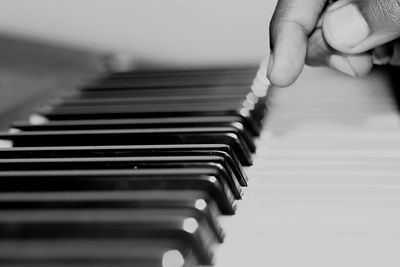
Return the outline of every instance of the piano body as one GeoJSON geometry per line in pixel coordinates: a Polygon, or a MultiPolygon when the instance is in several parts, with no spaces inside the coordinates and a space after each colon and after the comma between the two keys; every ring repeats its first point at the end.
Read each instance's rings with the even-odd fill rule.
{"type": "Polygon", "coordinates": [[[399,266],[398,250],[400,246],[399,119],[394,93],[396,88],[395,77],[386,70],[377,70],[365,79],[353,79],[329,70],[306,68],[299,81],[291,87],[283,89],[265,87],[265,83],[252,85],[257,72],[257,64],[247,66],[171,68],[116,72],[109,72],[107,58],[102,54],[17,41],[8,38],[0,43],[8,51],[1,77],[2,97],[0,167],[0,266],[7,266],[222,266],[383,266],[399,266]]]}

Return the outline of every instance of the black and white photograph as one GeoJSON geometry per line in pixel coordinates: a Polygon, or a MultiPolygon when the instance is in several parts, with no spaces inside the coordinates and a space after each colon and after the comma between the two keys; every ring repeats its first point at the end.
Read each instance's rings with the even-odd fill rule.
{"type": "Polygon", "coordinates": [[[0,267],[349,267],[400,267],[400,0],[20,0],[0,0],[0,267]]]}

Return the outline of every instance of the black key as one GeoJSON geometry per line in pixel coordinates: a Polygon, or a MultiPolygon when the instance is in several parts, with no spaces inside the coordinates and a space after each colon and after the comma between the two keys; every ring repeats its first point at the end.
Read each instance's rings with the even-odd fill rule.
{"type": "Polygon", "coordinates": [[[257,67],[252,66],[236,67],[229,66],[225,67],[215,67],[199,68],[191,69],[187,68],[183,69],[176,68],[160,69],[156,69],[152,68],[151,70],[143,69],[145,70],[138,70],[118,72],[113,73],[104,79],[112,78],[125,77],[125,76],[132,77],[147,77],[149,78],[163,76],[183,76],[187,75],[191,76],[194,75],[201,76],[205,77],[209,75],[230,75],[234,76],[239,75],[249,75],[250,78],[254,77],[254,73],[257,71],[257,67]]]}
{"type": "Polygon", "coordinates": [[[238,157],[240,161],[243,165],[251,165],[251,151],[254,147],[249,148],[241,136],[231,129],[222,127],[217,128],[199,128],[195,129],[187,128],[161,129],[123,130],[99,130],[67,131],[64,132],[52,131],[31,132],[7,133],[0,134],[0,139],[11,140],[14,147],[61,146],[81,146],[96,145],[100,146],[121,145],[161,145],[184,144],[225,144],[229,145],[238,157]]]}
{"type": "Polygon", "coordinates": [[[47,114],[52,110],[56,113],[65,112],[72,112],[74,107],[79,107],[84,111],[93,109],[97,112],[101,104],[108,109],[121,110],[121,108],[131,112],[135,111],[147,110],[147,112],[160,110],[161,111],[173,111],[177,108],[177,111],[201,111],[201,107],[215,111],[221,110],[221,108],[229,109],[238,109],[243,101],[246,107],[259,103],[255,106],[259,109],[253,112],[263,113],[265,108],[265,103],[258,98],[251,92],[246,89],[240,95],[234,96],[232,88],[227,88],[227,92],[222,95],[218,95],[218,92],[214,87],[208,91],[202,92],[199,90],[190,91],[186,89],[179,90],[173,89],[166,91],[157,92],[145,90],[139,91],[134,91],[132,95],[128,92],[123,92],[118,95],[116,91],[97,93],[80,92],[78,96],[74,96],[59,100],[57,107],[43,109],[41,112],[47,114]],[[99,98],[99,95],[104,97],[99,98]]]}
{"type": "Polygon", "coordinates": [[[148,97],[131,97],[119,98],[95,99],[97,98],[92,99],[88,98],[84,99],[79,98],[55,99],[51,104],[63,107],[75,107],[98,106],[125,105],[145,105],[176,104],[203,104],[205,105],[213,103],[216,104],[229,104],[236,105],[236,107],[240,106],[243,103],[244,99],[242,95],[233,96],[231,95],[223,95],[221,96],[202,96],[192,97],[188,96],[164,97],[158,97],[154,96],[148,97]]]}
{"type": "Polygon", "coordinates": [[[75,192],[123,191],[133,192],[138,191],[167,190],[187,190],[204,191],[214,199],[223,214],[234,214],[235,208],[235,199],[224,177],[219,174],[219,172],[211,168],[169,169],[145,170],[91,170],[47,171],[22,171],[0,172],[0,192],[64,192],[71,191],[75,192]]]}
{"type": "Polygon", "coordinates": [[[215,112],[228,111],[237,111],[241,104],[235,103],[219,102],[218,104],[212,103],[203,103],[199,102],[195,103],[184,103],[164,102],[162,103],[142,103],[133,105],[129,103],[126,104],[120,103],[108,105],[87,105],[75,106],[65,106],[59,105],[43,107],[44,108],[39,109],[39,113],[47,114],[51,114],[84,113],[107,112],[111,113],[114,112],[116,113],[124,111],[128,113],[139,112],[168,112],[166,111],[175,112],[204,112],[208,110],[215,112]]]}
{"type": "Polygon", "coordinates": [[[24,131],[45,131],[88,130],[119,129],[134,129],[157,128],[183,128],[198,127],[202,128],[207,127],[234,127],[241,131],[246,135],[250,137],[259,135],[259,131],[249,126],[243,118],[238,116],[222,116],[220,117],[191,117],[161,118],[129,119],[89,120],[74,120],[70,121],[66,120],[58,121],[50,121],[44,124],[36,125],[21,121],[14,122],[11,127],[17,129],[24,131]]]}
{"type": "Polygon", "coordinates": [[[255,128],[261,128],[261,117],[265,113],[263,111],[239,107],[238,106],[219,104],[207,105],[201,104],[180,104],[148,105],[128,105],[98,106],[74,107],[59,107],[55,106],[51,107],[44,107],[38,110],[37,113],[51,120],[77,120],[100,119],[115,119],[138,118],[192,117],[209,116],[240,116],[255,128]]]}
{"type": "Polygon", "coordinates": [[[235,79],[241,79],[252,80],[258,68],[251,67],[246,68],[211,68],[191,70],[185,69],[177,69],[171,70],[172,69],[161,70],[140,70],[121,72],[117,72],[110,75],[99,80],[99,81],[108,80],[120,79],[133,78],[139,78],[156,79],[160,77],[200,77],[206,79],[209,77],[229,77],[235,79]]]}
{"type": "Polygon", "coordinates": [[[252,140],[254,136],[253,132],[249,131],[241,122],[235,121],[222,120],[222,118],[216,117],[214,121],[210,118],[203,120],[200,118],[184,118],[184,120],[180,120],[176,118],[131,119],[115,120],[88,120],[66,121],[53,121],[43,124],[35,125],[25,122],[17,122],[12,125],[12,128],[24,131],[59,131],[82,130],[101,130],[120,129],[124,130],[133,129],[146,129],[151,128],[155,129],[170,128],[212,128],[221,127],[230,128],[241,134],[248,144],[249,146],[254,147],[252,140]],[[189,119],[194,119],[194,121],[190,121],[189,119]]]}
{"type": "Polygon", "coordinates": [[[56,147],[22,148],[0,149],[0,159],[17,159],[19,160],[28,159],[32,160],[40,158],[49,158],[53,159],[64,158],[64,161],[71,158],[76,159],[91,158],[91,160],[108,158],[145,157],[174,157],[178,156],[183,158],[197,156],[216,156],[222,158],[227,166],[226,169],[231,170],[236,178],[242,186],[246,186],[248,179],[235,155],[225,147],[223,145],[222,147],[210,145],[207,149],[200,147],[184,147],[180,146],[176,147],[162,147],[152,146],[148,147],[144,146],[112,147],[76,147],[56,147]]]}
{"type": "Polygon", "coordinates": [[[200,75],[164,75],[149,77],[148,75],[144,76],[135,75],[137,76],[130,75],[109,77],[110,78],[103,79],[94,84],[97,86],[117,86],[115,85],[124,86],[131,86],[143,88],[152,87],[164,87],[171,86],[169,87],[184,86],[199,86],[228,85],[248,85],[252,83],[254,72],[251,76],[247,73],[241,74],[236,73],[236,75],[225,73],[226,74],[220,73],[221,74],[214,73],[216,74],[200,75]]]}
{"type": "Polygon", "coordinates": [[[178,145],[136,145],[114,146],[84,146],[62,147],[24,147],[2,148],[0,150],[0,158],[34,158],[57,157],[119,157],[139,155],[173,155],[176,153],[193,153],[198,154],[209,153],[212,155],[216,153],[221,156],[226,155],[229,157],[225,157],[228,161],[232,160],[232,166],[236,165],[239,171],[242,173],[246,181],[247,177],[241,168],[241,166],[237,156],[229,145],[221,144],[180,144],[178,145]]]}
{"type": "Polygon", "coordinates": [[[242,110],[221,110],[219,111],[207,110],[203,107],[198,107],[196,112],[192,107],[191,111],[179,110],[174,110],[172,111],[168,109],[154,111],[150,106],[147,111],[145,110],[127,110],[122,107],[102,110],[98,109],[90,111],[77,109],[71,110],[41,110],[38,114],[43,116],[50,120],[107,120],[149,118],[165,118],[188,117],[199,117],[203,116],[208,117],[212,116],[216,117],[235,116],[239,116],[249,128],[258,132],[262,125],[261,124],[260,116],[251,116],[256,115],[244,109],[242,110]]]}
{"type": "Polygon", "coordinates": [[[237,80],[228,78],[218,78],[208,81],[201,78],[197,78],[187,77],[189,78],[173,79],[168,78],[162,79],[143,79],[139,78],[129,79],[120,79],[105,81],[101,81],[101,83],[96,84],[90,87],[92,91],[95,87],[98,91],[101,88],[120,88],[124,87],[129,88],[151,88],[174,87],[206,86],[211,86],[222,85],[226,86],[229,85],[238,86],[236,85],[249,86],[252,81],[240,79],[237,80]]]}
{"type": "Polygon", "coordinates": [[[177,117],[133,119],[129,119],[81,120],[69,120],[51,121],[41,124],[33,124],[26,122],[14,122],[11,127],[17,129],[24,131],[52,131],[85,130],[97,130],[120,129],[135,129],[158,128],[199,128],[222,127],[232,127],[237,129],[250,139],[260,134],[260,129],[255,128],[240,116],[217,116],[215,117],[177,117]]]}
{"type": "Polygon", "coordinates": [[[208,98],[212,97],[216,98],[231,97],[242,97],[243,102],[246,96],[250,93],[249,87],[237,86],[217,86],[203,87],[193,86],[191,87],[183,87],[161,88],[145,88],[115,87],[107,88],[107,87],[96,90],[93,88],[89,90],[77,91],[70,91],[60,95],[65,99],[102,99],[104,100],[110,98],[130,98],[139,99],[148,98],[161,99],[165,97],[167,99],[175,99],[180,98],[184,99],[203,98],[208,98]]]}
{"type": "Polygon", "coordinates": [[[175,240],[183,243],[193,251],[199,264],[208,265],[212,264],[213,255],[212,250],[217,241],[206,220],[197,220],[195,215],[191,210],[179,209],[155,212],[145,210],[136,210],[132,212],[126,210],[110,209],[100,210],[77,210],[11,211],[3,211],[0,217],[0,240],[56,240],[60,241],[74,239],[94,240],[137,241],[164,241],[175,240]]]}
{"type": "Polygon", "coordinates": [[[0,240],[0,263],[2,267],[64,267],[68,266],[81,267],[95,266],[100,267],[130,267],[134,266],[147,267],[164,267],[165,264],[172,264],[178,262],[188,267],[197,265],[198,261],[191,248],[179,240],[136,240],[96,239],[49,239],[40,238],[36,239],[0,240]]]}
{"type": "Polygon", "coordinates": [[[133,211],[139,209],[154,210],[190,209],[200,217],[204,217],[208,222],[220,242],[222,242],[224,237],[223,231],[216,219],[220,214],[215,202],[206,192],[198,191],[137,191],[133,194],[128,192],[66,192],[48,193],[44,192],[34,193],[4,193],[0,194],[0,210],[39,210],[82,209],[90,209],[94,210],[101,209],[128,209],[133,211]]]}
{"type": "Polygon", "coordinates": [[[152,94],[139,96],[137,95],[133,95],[129,97],[125,97],[93,98],[85,97],[87,98],[79,98],[79,92],[76,96],[72,96],[65,98],[56,98],[52,100],[51,104],[58,104],[74,106],[87,105],[109,104],[114,103],[120,104],[127,103],[131,104],[138,103],[163,103],[172,102],[176,103],[181,102],[187,103],[206,102],[212,102],[216,103],[221,102],[236,102],[240,105],[245,99],[243,94],[234,93],[229,94],[229,93],[219,95],[207,94],[201,95],[188,94],[189,93],[183,94],[183,91],[182,94],[174,95],[173,94],[160,96],[152,94]]]}
{"type": "Polygon", "coordinates": [[[252,127],[259,128],[265,113],[265,104],[260,103],[256,105],[249,102],[241,107],[240,103],[225,103],[221,102],[217,103],[210,102],[204,103],[199,102],[195,103],[175,103],[171,102],[155,103],[115,103],[79,105],[59,105],[43,107],[36,112],[52,120],[71,120],[94,119],[110,119],[111,116],[116,119],[121,118],[158,118],[187,116],[202,117],[232,116],[241,117],[241,121],[245,120],[255,125],[252,127]]]}
{"type": "Polygon", "coordinates": [[[0,159],[0,172],[5,171],[28,171],[32,170],[36,171],[43,170],[118,170],[130,169],[137,170],[180,169],[207,168],[214,169],[216,174],[221,176],[229,186],[235,198],[240,199],[242,195],[242,191],[239,183],[239,179],[227,163],[223,157],[213,155],[209,156],[163,156],[141,157],[119,157],[97,158],[47,158],[25,159],[0,159]]]}

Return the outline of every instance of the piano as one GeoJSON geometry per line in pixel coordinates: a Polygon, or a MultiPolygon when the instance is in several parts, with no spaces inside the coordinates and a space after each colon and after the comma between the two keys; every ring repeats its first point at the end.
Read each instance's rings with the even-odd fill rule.
{"type": "Polygon", "coordinates": [[[282,89],[270,87],[265,78],[265,63],[259,68],[255,66],[137,70],[117,72],[87,72],[83,82],[78,83],[74,74],[73,89],[50,94],[30,111],[12,114],[8,129],[0,133],[0,266],[148,266],[171,267],[194,266],[321,266],[398,266],[400,259],[398,255],[400,222],[399,123],[397,109],[391,90],[393,86],[386,70],[378,70],[365,79],[349,78],[328,70],[307,68],[299,81],[293,87],[282,89]]]}

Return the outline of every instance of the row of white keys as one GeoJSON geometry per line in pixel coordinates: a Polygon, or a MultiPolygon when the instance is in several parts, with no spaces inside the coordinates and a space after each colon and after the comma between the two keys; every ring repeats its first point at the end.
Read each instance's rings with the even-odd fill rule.
{"type": "Polygon", "coordinates": [[[380,73],[363,80],[346,79],[326,71],[308,69],[301,80],[292,88],[276,90],[273,108],[258,144],[258,150],[253,167],[248,170],[250,181],[243,200],[239,204],[237,215],[223,221],[227,234],[226,242],[217,250],[217,266],[301,266],[399,266],[400,262],[400,171],[400,126],[396,109],[386,89],[388,85],[380,73]],[[311,98],[313,104],[307,105],[311,98]]]}

